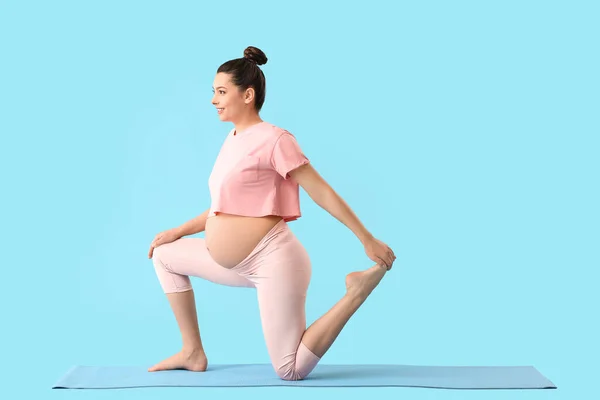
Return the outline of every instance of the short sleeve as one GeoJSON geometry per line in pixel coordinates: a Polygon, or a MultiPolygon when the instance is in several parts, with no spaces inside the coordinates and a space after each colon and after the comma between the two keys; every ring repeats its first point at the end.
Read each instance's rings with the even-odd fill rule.
{"type": "Polygon", "coordinates": [[[273,150],[271,158],[271,165],[284,179],[288,179],[288,173],[301,165],[308,164],[310,161],[304,154],[294,136],[288,132],[284,132],[276,141],[273,150]]]}

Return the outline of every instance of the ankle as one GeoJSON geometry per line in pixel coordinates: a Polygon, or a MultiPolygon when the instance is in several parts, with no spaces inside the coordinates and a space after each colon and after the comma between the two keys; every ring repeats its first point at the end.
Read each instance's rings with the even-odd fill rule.
{"type": "Polygon", "coordinates": [[[344,297],[346,300],[351,309],[358,309],[364,302],[366,298],[364,294],[357,290],[352,290],[354,291],[348,291],[345,295],[344,297]]]}
{"type": "Polygon", "coordinates": [[[182,348],[182,353],[187,356],[204,354],[204,350],[201,344],[185,344],[182,348]]]}

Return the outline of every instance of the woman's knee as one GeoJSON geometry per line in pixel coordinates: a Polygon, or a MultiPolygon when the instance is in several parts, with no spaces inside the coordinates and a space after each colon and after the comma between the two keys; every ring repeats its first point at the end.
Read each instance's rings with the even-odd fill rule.
{"type": "Polygon", "coordinates": [[[164,248],[163,246],[159,246],[153,249],[152,259],[152,262],[154,266],[157,271],[166,272],[171,272],[167,270],[167,265],[164,260],[164,248]]]}
{"type": "Polygon", "coordinates": [[[191,283],[189,277],[175,273],[170,266],[168,259],[168,251],[166,252],[165,244],[153,249],[152,261],[161,286],[165,293],[170,293],[186,291],[191,289],[191,283]]]}
{"type": "Polygon", "coordinates": [[[173,260],[175,254],[174,252],[176,251],[174,246],[175,242],[166,243],[159,246],[153,249],[152,261],[155,266],[165,269],[169,271],[169,266],[173,260]]]}
{"type": "Polygon", "coordinates": [[[297,368],[291,367],[280,367],[275,369],[275,371],[278,377],[283,380],[288,381],[296,381],[304,379],[304,376],[301,376],[296,369],[297,368]]]}
{"type": "Polygon", "coordinates": [[[314,369],[322,359],[308,349],[301,340],[299,345],[292,360],[288,360],[280,364],[276,368],[276,372],[279,377],[284,380],[304,380],[314,369]]]}

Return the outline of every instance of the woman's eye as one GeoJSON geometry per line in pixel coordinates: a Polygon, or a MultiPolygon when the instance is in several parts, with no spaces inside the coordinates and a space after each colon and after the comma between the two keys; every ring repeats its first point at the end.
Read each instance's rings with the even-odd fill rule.
{"type": "Polygon", "coordinates": [[[221,94],[225,94],[225,92],[221,90],[221,91],[218,92],[221,94]]]}

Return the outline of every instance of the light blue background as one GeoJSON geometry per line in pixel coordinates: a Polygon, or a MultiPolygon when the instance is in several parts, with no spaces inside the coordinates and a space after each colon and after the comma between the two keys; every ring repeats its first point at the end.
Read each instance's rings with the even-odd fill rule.
{"type": "MultiPolygon", "coordinates": [[[[58,399],[203,398],[322,398],[339,394],[345,398],[540,399],[571,399],[592,394],[598,371],[599,163],[598,2],[588,1],[453,1],[400,2],[372,1],[275,2],[0,1],[1,72],[0,77],[2,204],[2,396],[58,399]],[[73,365],[150,365],[180,350],[179,332],[146,253],[155,234],[193,218],[211,205],[206,179],[230,124],[221,123],[210,101],[214,72],[223,61],[240,57],[248,44],[266,52],[267,99],[261,117],[293,132],[315,167],[353,209],[372,233],[392,247],[398,258],[390,273],[345,329],[322,363],[388,363],[430,365],[532,365],[560,387],[555,391],[454,391],[404,388],[348,389],[255,388],[249,389],[140,389],[93,391],[54,391],[49,388],[73,365]]],[[[353,233],[301,193],[303,218],[289,225],[310,252],[314,266],[307,306],[308,323],[313,322],[343,295],[345,274],[372,265],[353,233]]],[[[269,363],[253,291],[222,287],[195,279],[201,333],[210,363],[269,363]]]]}

